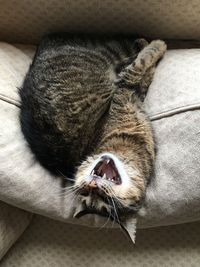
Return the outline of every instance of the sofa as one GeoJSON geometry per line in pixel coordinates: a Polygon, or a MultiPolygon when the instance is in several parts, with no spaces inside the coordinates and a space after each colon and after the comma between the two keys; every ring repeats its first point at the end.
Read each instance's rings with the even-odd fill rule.
{"type": "Polygon", "coordinates": [[[200,154],[200,111],[200,58],[199,41],[200,37],[199,16],[200,5],[198,1],[176,0],[172,2],[155,0],[89,1],[55,1],[35,0],[34,2],[10,0],[1,4],[0,15],[0,178],[0,266],[71,266],[162,266],[200,266],[200,166],[199,162],[200,154]],[[156,166],[156,174],[148,189],[145,207],[139,218],[135,245],[117,225],[108,224],[106,228],[101,228],[106,222],[98,216],[87,216],[80,220],[75,220],[68,211],[64,202],[60,206],[60,200],[57,196],[61,181],[50,175],[38,164],[33,161],[33,157],[20,133],[19,119],[20,101],[18,91],[34,55],[38,42],[44,34],[56,31],[135,34],[151,39],[165,39],[168,46],[168,51],[157,67],[154,79],[150,87],[145,104],[145,108],[152,122],[158,148],[156,166]]]}

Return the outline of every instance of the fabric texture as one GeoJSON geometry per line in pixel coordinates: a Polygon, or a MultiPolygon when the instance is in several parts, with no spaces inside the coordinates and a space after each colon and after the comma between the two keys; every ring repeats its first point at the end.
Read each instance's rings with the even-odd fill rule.
{"type": "MultiPolygon", "coordinates": [[[[17,99],[17,86],[21,86],[20,85],[24,77],[24,74],[28,67],[31,61],[30,58],[25,55],[29,52],[29,45],[24,50],[25,54],[21,51],[14,48],[14,54],[13,51],[12,46],[1,42],[0,57],[0,109],[3,108],[4,101],[10,104],[18,105],[18,102],[14,99],[17,99]]],[[[32,214],[19,209],[9,205],[0,201],[0,260],[4,255],[20,236],[29,224],[32,218],[32,214]]],[[[5,127],[4,122],[7,118],[6,115],[3,119],[1,116],[1,130],[5,127]]],[[[4,146],[0,140],[0,142],[0,149],[3,153],[4,146]]],[[[1,162],[4,158],[1,154],[0,158],[1,162]]],[[[1,132],[0,139],[2,140],[2,130],[1,132]]],[[[33,51],[33,49],[30,50],[33,51]]]]}
{"type": "MultiPolygon", "coordinates": [[[[196,49],[190,50],[172,50],[167,52],[164,58],[160,62],[157,68],[153,83],[151,84],[145,104],[146,109],[151,118],[157,147],[157,157],[155,169],[155,176],[148,188],[145,207],[140,215],[138,227],[149,227],[194,221],[200,219],[200,168],[199,164],[200,152],[200,121],[200,92],[199,88],[200,80],[199,72],[200,66],[200,50],[196,49]]],[[[63,221],[94,226],[105,224],[105,219],[96,215],[89,215],[76,220],[72,218],[75,207],[70,197],[61,197],[61,179],[52,176],[35,161],[20,130],[19,120],[20,102],[18,92],[21,83],[31,61],[27,49],[23,51],[13,46],[1,42],[0,49],[0,119],[1,123],[0,134],[0,200],[1,200],[26,210],[63,221]]]]}
{"type": "Polygon", "coordinates": [[[19,209],[9,205],[0,201],[0,261],[2,258],[9,249],[21,235],[30,223],[32,216],[32,214],[19,209]]]}
{"type": "Polygon", "coordinates": [[[199,267],[200,257],[200,223],[193,223],[175,226],[152,229],[138,230],[135,246],[130,242],[122,232],[115,229],[94,229],[61,223],[39,216],[35,216],[30,226],[16,244],[7,254],[1,263],[1,267],[13,267],[17,266],[22,267],[78,267],[103,267],[158,267],[162,266],[167,267],[199,267]]]}
{"type": "Polygon", "coordinates": [[[22,1],[14,0],[5,1],[1,0],[0,19],[0,39],[3,41],[25,43],[38,43],[43,34],[60,31],[93,32],[97,33],[106,32],[139,34],[150,38],[191,39],[200,39],[200,22],[199,18],[200,4],[199,0],[190,0],[192,1],[182,0],[169,1],[161,0],[148,0],[144,1],[136,0],[122,0],[118,1],[112,0],[101,1],[97,0],[90,1],[84,0],[78,0],[74,1],[68,0],[50,0],[52,1],[36,0],[31,2],[23,0],[22,1]]]}

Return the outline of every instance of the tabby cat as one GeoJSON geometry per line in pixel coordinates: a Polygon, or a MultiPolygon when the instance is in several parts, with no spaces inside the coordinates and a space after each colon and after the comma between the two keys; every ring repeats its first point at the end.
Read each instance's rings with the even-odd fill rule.
{"type": "Polygon", "coordinates": [[[142,104],[148,88],[152,80],[156,64],[163,55],[166,49],[165,43],[159,40],[153,41],[149,44],[146,40],[127,37],[111,37],[77,36],[66,34],[53,34],[44,38],[40,44],[20,92],[21,100],[21,112],[20,116],[22,131],[38,161],[53,174],[62,174],[74,180],[74,189],[80,201],[87,211],[109,216],[114,219],[128,213],[136,213],[140,208],[143,202],[147,185],[152,173],[155,156],[154,145],[150,123],[142,108],[142,104]]]}

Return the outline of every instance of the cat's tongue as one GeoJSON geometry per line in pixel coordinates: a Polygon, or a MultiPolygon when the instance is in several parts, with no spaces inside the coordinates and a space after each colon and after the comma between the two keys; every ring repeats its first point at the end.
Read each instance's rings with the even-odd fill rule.
{"type": "Polygon", "coordinates": [[[114,160],[107,156],[104,156],[97,164],[93,170],[91,174],[91,175],[95,175],[102,178],[110,181],[116,184],[121,184],[121,178],[115,165],[114,160]]]}

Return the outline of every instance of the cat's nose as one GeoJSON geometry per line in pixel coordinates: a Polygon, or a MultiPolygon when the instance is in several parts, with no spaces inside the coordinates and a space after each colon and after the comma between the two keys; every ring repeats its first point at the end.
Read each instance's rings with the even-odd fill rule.
{"type": "Polygon", "coordinates": [[[88,187],[90,187],[92,189],[97,188],[97,184],[95,179],[93,179],[89,182],[88,187]]]}

